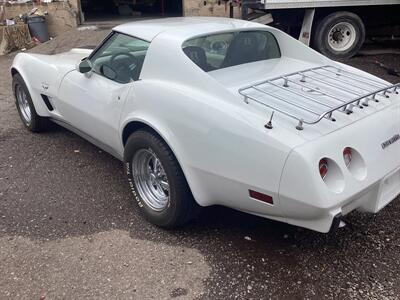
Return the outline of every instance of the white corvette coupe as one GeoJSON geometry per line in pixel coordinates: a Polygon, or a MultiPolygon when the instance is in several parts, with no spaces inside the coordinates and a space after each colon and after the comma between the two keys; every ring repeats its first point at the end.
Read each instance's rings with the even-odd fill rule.
{"type": "Polygon", "coordinates": [[[400,85],[394,85],[359,70],[328,59],[277,29],[246,21],[218,18],[173,18],[129,23],[115,27],[109,36],[94,50],[76,49],[58,55],[17,54],[11,70],[16,105],[23,123],[32,132],[44,131],[51,121],[72,130],[124,162],[133,197],[145,217],[154,224],[168,228],[181,225],[191,219],[201,206],[222,205],[252,214],[323,232],[333,230],[343,225],[342,217],[355,209],[376,213],[400,194],[400,85]]]}

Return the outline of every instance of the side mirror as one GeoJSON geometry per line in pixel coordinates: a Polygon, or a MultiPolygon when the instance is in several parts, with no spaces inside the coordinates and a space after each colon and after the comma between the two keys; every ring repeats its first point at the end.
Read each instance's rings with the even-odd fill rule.
{"type": "Polygon", "coordinates": [[[90,73],[88,72],[92,71],[93,66],[89,59],[85,58],[80,62],[78,67],[78,71],[83,74],[90,73]]]}

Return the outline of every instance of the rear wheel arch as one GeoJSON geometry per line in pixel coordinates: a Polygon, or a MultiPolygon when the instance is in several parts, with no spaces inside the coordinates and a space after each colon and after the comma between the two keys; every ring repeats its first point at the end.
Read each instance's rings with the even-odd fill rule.
{"type": "MultiPolygon", "coordinates": [[[[127,170],[131,170],[128,173],[128,178],[132,172],[130,165],[132,165],[131,160],[132,152],[131,150],[132,142],[137,139],[130,139],[130,137],[136,133],[139,133],[138,137],[143,136],[143,132],[146,132],[163,142],[166,148],[171,154],[170,154],[177,164],[178,168],[183,176],[183,179],[186,186],[189,194],[187,196],[188,200],[192,199],[194,207],[191,206],[191,211],[186,215],[185,220],[182,224],[186,223],[189,220],[200,212],[201,205],[197,200],[191,184],[191,180],[189,180],[188,175],[178,156],[177,156],[173,146],[171,146],[171,141],[169,141],[164,137],[165,135],[161,133],[151,125],[143,121],[132,121],[126,124],[122,132],[122,141],[124,148],[124,163],[127,170]]],[[[140,203],[138,207],[142,207],[140,203]]],[[[137,193],[134,193],[136,198],[137,193]]],[[[176,226],[174,224],[171,228],[176,226]]],[[[169,228],[168,226],[165,228],[169,228]]]]}
{"type": "Polygon", "coordinates": [[[152,127],[145,123],[140,121],[132,121],[125,125],[125,126],[122,132],[122,143],[125,148],[125,146],[127,141],[130,135],[136,131],[141,129],[145,129],[145,128],[149,130],[155,131],[152,127]]]}
{"type": "Polygon", "coordinates": [[[147,122],[140,120],[135,120],[127,123],[124,127],[122,134],[122,139],[123,147],[125,148],[126,143],[130,135],[139,130],[147,130],[156,135],[160,137],[167,145],[176,159],[182,171],[190,189],[194,198],[197,203],[201,205],[198,200],[199,198],[195,195],[197,194],[195,190],[196,183],[191,180],[192,179],[184,164],[182,162],[181,157],[177,154],[176,147],[170,141],[166,139],[164,134],[163,134],[152,125],[147,122]]]}
{"type": "MultiPolygon", "coordinates": [[[[182,168],[182,164],[179,158],[176,154],[176,152],[174,148],[171,144],[160,131],[156,129],[151,125],[146,122],[138,120],[134,120],[136,121],[131,121],[126,124],[122,132],[122,142],[124,149],[126,144],[126,143],[131,134],[139,130],[146,130],[156,135],[162,139],[167,145],[177,160],[184,173],[185,173],[184,168],[182,168]]],[[[186,173],[185,176],[186,178],[186,173]]]]}
{"type": "Polygon", "coordinates": [[[177,156],[173,146],[171,146],[171,144],[159,130],[155,129],[155,127],[144,121],[138,120],[128,122],[125,126],[122,132],[122,143],[125,148],[125,146],[127,141],[131,134],[139,130],[147,130],[161,138],[168,146],[173,153],[175,157],[179,162],[179,158],[177,156]]]}

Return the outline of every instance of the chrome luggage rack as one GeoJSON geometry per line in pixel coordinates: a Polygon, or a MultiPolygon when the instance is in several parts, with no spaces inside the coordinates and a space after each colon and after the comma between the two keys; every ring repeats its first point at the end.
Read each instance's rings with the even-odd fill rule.
{"type": "MultiPolygon", "coordinates": [[[[239,89],[238,91],[244,98],[244,100],[248,105],[250,100],[279,112],[298,121],[296,129],[303,130],[303,124],[316,124],[325,118],[332,121],[336,121],[332,114],[335,112],[349,114],[353,113],[353,108],[357,107],[361,109],[368,106],[369,101],[379,102],[378,96],[388,98],[391,93],[399,94],[400,83],[393,85],[389,85],[377,80],[372,79],[331,65],[322,66],[311,68],[262,81],[239,89]],[[295,96],[300,97],[297,102],[290,99],[295,96]],[[287,97],[280,95],[287,92],[292,97],[287,97]],[[305,118],[304,113],[315,117],[305,118]],[[286,106],[287,110],[278,106],[286,106]],[[311,93],[317,93],[317,97],[311,93]],[[269,86],[269,90],[265,89],[269,86]],[[268,99],[264,98],[268,95],[268,99]]],[[[272,128],[272,112],[271,119],[265,127],[272,128]]]]}

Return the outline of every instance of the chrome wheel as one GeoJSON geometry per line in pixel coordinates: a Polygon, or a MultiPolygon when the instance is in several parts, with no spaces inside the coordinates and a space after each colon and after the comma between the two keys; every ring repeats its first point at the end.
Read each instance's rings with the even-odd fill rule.
{"type": "Polygon", "coordinates": [[[21,113],[21,115],[24,121],[29,125],[31,122],[31,111],[27,97],[26,93],[22,86],[18,84],[15,88],[16,97],[17,101],[17,104],[21,113]]]}
{"type": "Polygon", "coordinates": [[[347,22],[341,22],[334,25],[329,32],[328,37],[328,43],[331,48],[336,51],[346,51],[354,45],[356,41],[356,29],[351,23],[347,22]]]}
{"type": "Polygon", "coordinates": [[[147,206],[156,211],[161,211],[168,207],[169,199],[169,184],[167,176],[159,158],[157,156],[153,151],[146,149],[141,149],[136,152],[132,160],[132,165],[133,177],[136,188],[140,196],[147,206]]]}

